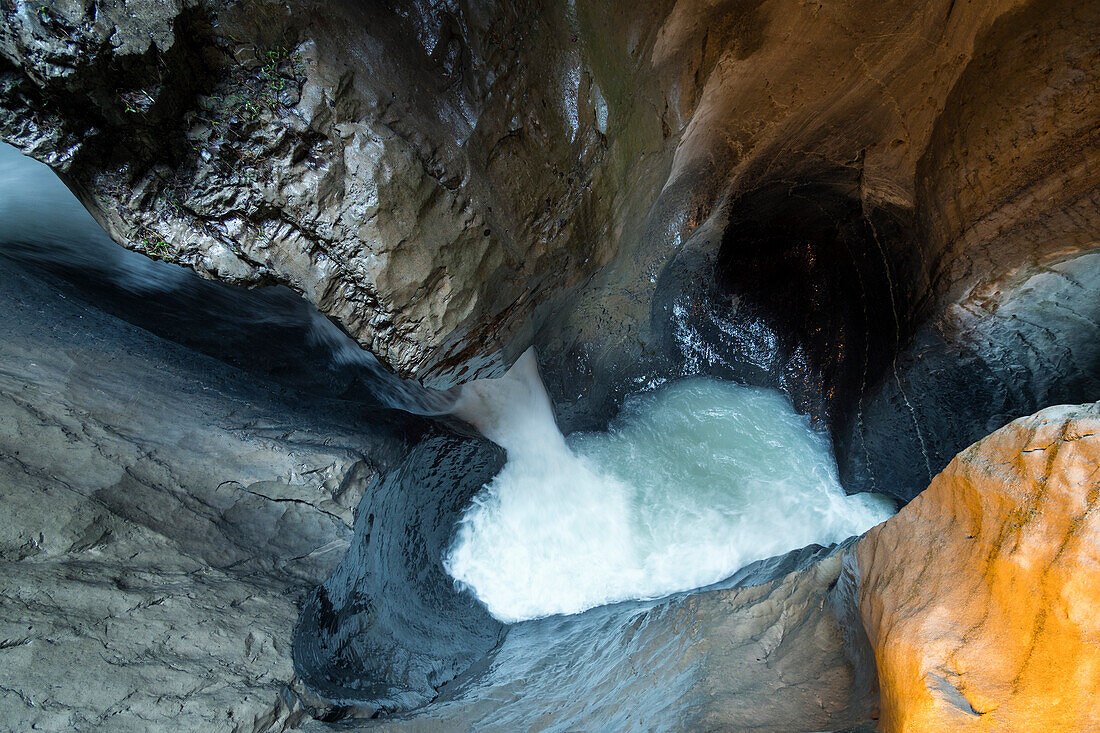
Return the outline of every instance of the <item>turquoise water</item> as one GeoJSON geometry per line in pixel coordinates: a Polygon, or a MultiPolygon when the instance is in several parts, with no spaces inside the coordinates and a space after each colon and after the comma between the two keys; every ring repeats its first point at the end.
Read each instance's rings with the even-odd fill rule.
{"type": "Polygon", "coordinates": [[[720,581],[747,564],[814,543],[829,544],[863,532],[895,512],[890,498],[868,495],[846,496],[839,485],[828,441],[776,390],[742,386],[706,378],[691,378],[631,397],[608,431],[560,437],[539,383],[524,392],[519,381],[497,394],[485,433],[509,451],[503,471],[475,497],[460,523],[443,563],[451,575],[477,595],[497,619],[512,622],[556,614],[570,614],[621,600],[654,598],[720,581]]]}

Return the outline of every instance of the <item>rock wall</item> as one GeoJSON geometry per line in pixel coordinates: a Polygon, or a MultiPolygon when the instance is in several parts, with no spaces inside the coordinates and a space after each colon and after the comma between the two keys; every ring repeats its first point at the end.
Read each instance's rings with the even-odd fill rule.
{"type": "Polygon", "coordinates": [[[850,424],[839,459],[849,487],[893,484],[893,491],[903,499],[913,498],[956,453],[1009,421],[1053,404],[1088,402],[1100,395],[1098,294],[1100,290],[1100,179],[1097,111],[1100,107],[1100,51],[1094,42],[1100,11],[1094,4],[1054,3],[1024,5],[995,22],[977,41],[974,54],[949,95],[917,169],[918,231],[925,244],[933,290],[940,300],[886,374],[863,393],[859,420],[850,424]]]}
{"type": "Polygon", "coordinates": [[[1100,407],[1055,407],[1013,424],[967,450],[913,503],[843,553],[815,548],[748,568],[720,587],[653,602],[618,604],[575,617],[542,620],[505,632],[434,570],[449,520],[461,507],[482,480],[450,481],[473,465],[453,437],[408,447],[420,434],[394,432],[394,415],[379,416],[360,405],[284,389],[152,335],[88,305],[83,290],[0,257],[0,290],[9,307],[0,340],[0,482],[5,488],[0,555],[7,591],[0,593],[0,712],[17,727],[143,730],[170,722],[174,728],[232,730],[328,729],[316,721],[389,714],[384,727],[442,731],[457,726],[505,729],[542,725],[548,704],[569,725],[660,723],[668,727],[809,730],[861,725],[874,716],[873,677],[881,690],[881,724],[888,730],[1092,727],[1097,631],[1090,612],[1100,576],[1095,517],[1100,407]],[[295,657],[292,667],[289,632],[297,617],[295,657]],[[377,465],[384,477],[367,488],[377,465]]]}
{"type": "Polygon", "coordinates": [[[558,3],[461,9],[434,3],[213,2],[153,2],[6,4],[0,9],[0,127],[4,138],[54,167],[116,239],[148,254],[186,264],[212,277],[245,284],[286,283],[336,319],[365,346],[405,376],[428,378],[467,367],[477,372],[502,364],[501,350],[537,301],[576,280],[609,258],[592,248],[615,222],[606,209],[621,195],[605,181],[607,102],[582,59],[579,20],[558,3]]]}
{"type": "MultiPolygon", "coordinates": [[[[1089,89],[1096,62],[1086,38],[1093,10],[1064,3],[847,2],[828,6],[750,2],[493,6],[411,3],[224,3],[208,2],[4,4],[0,29],[0,136],[55,167],[117,240],[155,256],[172,258],[212,276],[243,283],[283,282],[303,293],[399,373],[448,383],[495,371],[534,340],[552,350],[617,360],[655,346],[646,323],[656,278],[700,225],[713,216],[736,226],[756,193],[780,183],[838,186],[839,181],[873,227],[922,223],[921,237],[888,236],[874,244],[893,301],[888,347],[897,349],[918,309],[939,293],[933,286],[988,237],[958,238],[970,214],[995,222],[1004,193],[1020,199],[1020,186],[1061,185],[1058,202],[1030,199],[1030,219],[1051,215],[1094,186],[1091,171],[1093,105],[1074,91],[1089,89]],[[959,217],[945,214],[967,172],[944,158],[963,149],[996,184],[959,217]],[[1028,163],[1006,179],[999,171],[1020,162],[958,144],[957,133],[981,129],[988,150],[1008,151],[1021,131],[1032,130],[1028,163]],[[1007,51],[1038,19],[1053,26],[1054,35],[1035,33],[1029,51],[1007,51]],[[980,103],[999,118],[997,127],[977,127],[965,106],[980,103]],[[1005,69],[1036,54],[1052,56],[1050,67],[1005,69]]],[[[1081,230],[1081,220],[1062,219],[1047,225],[1081,230]]],[[[1008,243],[1009,261],[1028,248],[1008,243]]]]}
{"type": "Polygon", "coordinates": [[[881,721],[884,731],[1093,730],[1100,726],[1100,626],[1094,612],[1100,593],[1100,403],[1077,407],[1057,406],[1013,422],[959,454],[926,490],[896,516],[866,533],[855,550],[860,576],[859,608],[873,647],[881,692],[881,721]]]}
{"type": "MultiPolygon", "coordinates": [[[[119,243],[233,283],[289,285],[397,372],[439,386],[497,374],[534,342],[566,428],[591,427],[608,418],[624,392],[681,374],[702,372],[781,387],[833,434],[846,486],[912,498],[957,451],[1006,421],[1056,401],[1082,401],[1096,385],[1097,355],[1066,321],[1048,329],[1051,340],[1069,343],[1065,357],[1033,369],[1042,347],[1015,322],[1005,329],[995,311],[1032,277],[1098,248],[1097,55],[1092,31],[1100,22],[1095,4],[1006,0],[984,3],[847,0],[837,3],[671,0],[654,3],[506,3],[187,1],[0,4],[0,137],[52,166],[119,243]],[[982,406],[969,420],[941,420],[958,391],[983,393],[982,406]],[[1070,388],[1046,390],[1043,371],[1070,388]],[[898,449],[883,450],[881,435],[897,437],[898,449]]],[[[1094,316],[1075,304],[1065,316],[1088,331],[1094,316]]]]}
{"type": "Polygon", "coordinates": [[[352,541],[353,511],[375,472],[401,456],[406,438],[394,421],[365,420],[363,407],[283,389],[125,323],[86,303],[77,289],[0,257],[0,299],[5,317],[0,328],[0,471],[4,507],[0,520],[0,715],[9,729],[145,731],[167,725],[178,730],[279,730],[304,718],[291,660],[290,634],[306,592],[332,572],[352,541]]]}

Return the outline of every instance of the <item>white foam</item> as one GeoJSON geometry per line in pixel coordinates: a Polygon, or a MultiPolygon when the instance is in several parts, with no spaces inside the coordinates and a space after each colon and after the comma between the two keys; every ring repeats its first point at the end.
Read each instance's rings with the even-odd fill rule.
{"type": "Polygon", "coordinates": [[[814,543],[829,544],[862,533],[894,512],[890,499],[868,495],[846,496],[838,483],[827,439],[812,430],[780,392],[699,378],[680,381],[630,399],[609,432],[562,437],[554,422],[551,407],[537,374],[532,352],[527,352],[505,378],[475,382],[465,388],[455,411],[508,451],[508,461],[498,476],[478,493],[463,516],[443,563],[450,574],[474,593],[500,621],[512,622],[555,614],[568,614],[626,599],[654,598],[716,582],[751,562],[814,543]]]}

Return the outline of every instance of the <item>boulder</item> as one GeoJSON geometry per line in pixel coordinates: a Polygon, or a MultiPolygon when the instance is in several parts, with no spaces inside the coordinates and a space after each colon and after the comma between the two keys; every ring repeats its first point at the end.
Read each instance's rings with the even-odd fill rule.
{"type": "Polygon", "coordinates": [[[926,490],[896,516],[868,532],[855,550],[860,572],[859,610],[873,647],[881,691],[881,723],[885,731],[1097,730],[1100,726],[1100,620],[1095,613],[1100,598],[1100,403],[1081,406],[1057,406],[1015,421],[960,453],[926,490]]]}

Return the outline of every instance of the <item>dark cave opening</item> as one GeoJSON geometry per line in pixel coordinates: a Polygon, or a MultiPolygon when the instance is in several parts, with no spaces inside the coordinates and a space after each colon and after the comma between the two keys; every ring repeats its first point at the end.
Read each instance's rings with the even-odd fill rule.
{"type": "MultiPolygon", "coordinates": [[[[910,244],[910,228],[901,213],[869,208],[860,198],[858,171],[838,167],[801,180],[781,180],[758,187],[736,199],[715,262],[715,293],[731,305],[740,320],[766,322],[776,337],[769,369],[800,408],[827,426],[843,420],[865,385],[880,375],[913,330],[914,293],[903,292],[897,284],[920,279],[893,255],[910,244]]],[[[731,361],[761,367],[754,344],[734,340],[728,353],[731,361]]]]}
{"type": "MultiPolygon", "coordinates": [[[[847,453],[858,448],[851,436],[858,434],[865,393],[892,372],[895,357],[906,348],[929,302],[928,279],[911,211],[864,200],[860,166],[817,166],[795,166],[784,176],[761,183],[733,198],[720,239],[689,246],[667,267],[658,286],[653,314],[668,353],[679,360],[682,373],[699,372],[743,383],[777,388],[787,393],[797,408],[832,436],[839,464],[844,465],[847,453]]],[[[871,488],[843,481],[848,491],[871,488]]]]}

